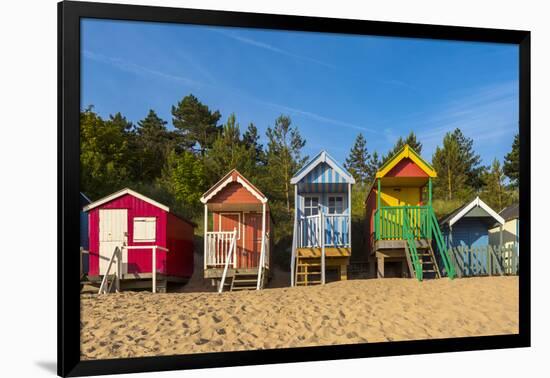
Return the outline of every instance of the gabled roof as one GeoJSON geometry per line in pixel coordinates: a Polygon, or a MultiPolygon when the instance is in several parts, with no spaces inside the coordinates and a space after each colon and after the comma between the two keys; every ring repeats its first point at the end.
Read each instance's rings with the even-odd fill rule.
{"type": "Polygon", "coordinates": [[[499,214],[505,221],[507,221],[519,218],[519,204],[514,204],[509,206],[502,210],[499,214]]]}
{"type": "Polygon", "coordinates": [[[291,178],[290,182],[294,185],[299,182],[318,165],[322,163],[326,163],[328,165],[342,176],[346,182],[351,184],[355,184],[355,180],[351,174],[337,163],[335,159],[330,156],[326,151],[323,150],[308,162],[291,178]]]}
{"type": "Polygon", "coordinates": [[[379,168],[376,174],[376,178],[381,178],[387,175],[398,163],[407,158],[414,162],[418,167],[430,177],[435,177],[437,176],[436,172],[432,166],[423,159],[407,144],[406,144],[389,160],[379,168]]]}
{"type": "Polygon", "coordinates": [[[500,224],[504,224],[504,219],[477,196],[473,201],[461,207],[454,211],[443,219],[440,223],[443,224],[449,224],[447,225],[452,226],[457,222],[475,208],[478,207],[482,209],[498,223],[500,224]]]}
{"type": "Polygon", "coordinates": [[[208,191],[204,193],[200,200],[204,204],[206,203],[228,185],[233,182],[236,182],[240,184],[252,194],[256,198],[263,203],[267,203],[267,197],[258,189],[252,184],[241,174],[235,169],[233,169],[228,173],[208,190],[208,191]]]}
{"type": "Polygon", "coordinates": [[[128,188],[123,189],[89,204],[83,208],[84,211],[88,211],[111,201],[124,195],[128,194],[140,199],[144,201],[165,211],[170,212],[169,207],[151,199],[143,195],[128,188]]]}

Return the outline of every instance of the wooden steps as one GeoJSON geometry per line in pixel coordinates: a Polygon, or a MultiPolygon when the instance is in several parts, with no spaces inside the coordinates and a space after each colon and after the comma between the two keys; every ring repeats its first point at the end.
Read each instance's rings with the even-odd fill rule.
{"type": "Polygon", "coordinates": [[[230,291],[256,290],[258,281],[257,273],[246,272],[242,272],[236,271],[231,282],[230,291]]]}
{"type": "Polygon", "coordinates": [[[431,245],[427,240],[423,239],[419,240],[420,241],[417,254],[421,262],[423,275],[423,279],[441,278],[441,274],[431,245]]]}

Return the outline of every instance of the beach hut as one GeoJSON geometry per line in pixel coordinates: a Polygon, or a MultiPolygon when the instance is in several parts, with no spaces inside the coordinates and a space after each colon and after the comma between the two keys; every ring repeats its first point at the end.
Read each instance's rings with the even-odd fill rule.
{"type": "Polygon", "coordinates": [[[237,170],[233,169],[222,178],[205,193],[200,200],[204,205],[204,277],[217,283],[219,292],[228,289],[232,291],[239,290],[262,289],[266,284],[270,273],[271,249],[271,242],[270,235],[272,224],[267,197],[241,174],[237,170]]]}
{"type": "Polygon", "coordinates": [[[345,170],[342,166],[325,151],[322,151],[301,168],[290,181],[294,188],[295,206],[293,240],[291,254],[291,286],[300,285],[305,286],[313,284],[326,283],[326,270],[335,271],[339,279],[343,280],[347,279],[347,268],[351,254],[351,188],[355,181],[351,174],[345,170]]]}
{"type": "Polygon", "coordinates": [[[80,257],[80,276],[88,274],[89,267],[88,251],[89,247],[88,236],[88,215],[83,209],[84,207],[92,202],[84,193],[80,192],[80,257]]]}
{"type": "Polygon", "coordinates": [[[500,225],[504,225],[504,219],[484,202],[478,196],[472,201],[457,209],[445,217],[440,221],[440,225],[447,247],[450,248],[462,246],[470,248],[474,247],[485,246],[489,245],[489,228],[492,228],[495,222],[500,225]]]}
{"type": "Polygon", "coordinates": [[[409,145],[405,145],[391,158],[379,168],[367,195],[366,202],[365,240],[371,274],[376,270],[376,277],[414,277],[420,280],[424,278],[439,278],[445,272],[450,278],[454,277],[454,272],[443,237],[432,206],[432,180],[437,176],[434,168],[417,154],[409,145]],[[443,263],[441,268],[438,260],[443,263]]]}
{"type": "Polygon", "coordinates": [[[517,246],[519,251],[519,204],[514,204],[507,207],[499,213],[500,217],[504,220],[504,224],[496,222],[489,228],[489,243],[494,246],[500,245],[507,247],[517,246]]]}
{"type": "Polygon", "coordinates": [[[193,274],[193,237],[195,224],[174,214],[169,207],[130,189],[126,188],[86,205],[83,210],[88,213],[89,225],[89,281],[101,282],[100,292],[107,292],[106,287],[111,287],[115,282],[117,287],[132,288],[152,287],[153,291],[164,291],[168,282],[185,283],[193,274]]]}

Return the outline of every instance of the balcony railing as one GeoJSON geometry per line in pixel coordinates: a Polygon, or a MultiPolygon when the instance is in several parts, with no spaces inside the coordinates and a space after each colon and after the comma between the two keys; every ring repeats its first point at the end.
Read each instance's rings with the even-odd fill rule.
{"type": "MultiPolygon", "coordinates": [[[[218,232],[206,232],[206,250],[204,256],[204,267],[224,267],[228,258],[232,241],[236,231],[220,231],[218,232]]],[[[229,257],[231,259],[230,264],[236,267],[236,257],[237,253],[232,253],[229,257]]]]}
{"type": "Polygon", "coordinates": [[[340,247],[346,247],[350,246],[349,234],[350,226],[349,215],[333,214],[318,214],[316,215],[301,217],[298,228],[300,230],[297,247],[321,247],[321,236],[324,232],[324,242],[325,246],[340,247]]]}
{"type": "Polygon", "coordinates": [[[376,240],[405,240],[405,218],[408,218],[408,230],[411,236],[415,239],[431,238],[431,224],[429,216],[429,206],[396,206],[392,207],[382,207],[376,210],[375,215],[375,236],[376,240]]]}

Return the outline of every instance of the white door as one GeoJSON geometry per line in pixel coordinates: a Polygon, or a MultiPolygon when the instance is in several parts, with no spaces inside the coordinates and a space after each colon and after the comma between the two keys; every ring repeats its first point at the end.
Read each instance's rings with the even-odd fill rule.
{"type": "MultiPolygon", "coordinates": [[[[126,243],[128,227],[127,226],[127,209],[100,209],[99,216],[99,245],[100,262],[99,269],[100,275],[104,275],[107,271],[109,262],[116,247],[120,248],[126,243]]],[[[127,250],[124,248],[122,255],[122,274],[127,274],[127,250]]],[[[115,266],[113,264],[110,274],[114,273],[115,266]]]]}

